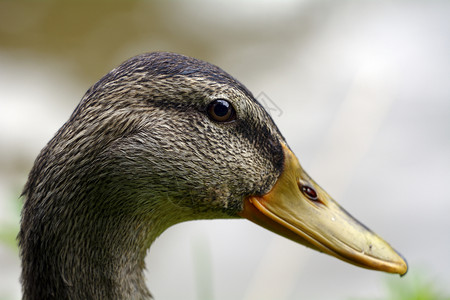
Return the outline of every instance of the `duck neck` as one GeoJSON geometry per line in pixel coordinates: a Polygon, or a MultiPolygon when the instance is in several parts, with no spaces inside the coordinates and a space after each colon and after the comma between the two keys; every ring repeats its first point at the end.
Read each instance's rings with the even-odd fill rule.
{"type": "MultiPolygon", "coordinates": [[[[93,205],[81,205],[63,209],[56,207],[45,215],[40,213],[41,205],[35,208],[26,205],[23,215],[23,222],[30,223],[22,227],[21,236],[21,245],[23,269],[22,275],[24,299],[152,299],[144,280],[145,257],[150,244],[163,229],[159,230],[155,228],[152,214],[140,215],[133,215],[127,214],[126,210],[97,207],[93,205]]],[[[66,203],[100,203],[93,201],[85,202],[70,201],[66,203]]]]}

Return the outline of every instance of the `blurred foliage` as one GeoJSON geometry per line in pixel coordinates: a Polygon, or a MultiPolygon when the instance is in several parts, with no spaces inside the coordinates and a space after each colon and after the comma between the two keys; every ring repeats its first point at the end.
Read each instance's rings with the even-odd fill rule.
{"type": "Polygon", "coordinates": [[[450,296],[446,296],[438,290],[437,283],[434,283],[427,280],[421,275],[417,275],[412,276],[410,280],[405,281],[400,284],[398,283],[395,284],[387,283],[388,291],[388,297],[385,299],[394,300],[450,300],[450,296]]]}
{"type": "Polygon", "coordinates": [[[17,252],[18,248],[16,238],[19,231],[20,213],[23,203],[21,199],[12,199],[8,204],[6,208],[8,217],[7,219],[0,219],[0,245],[6,246],[12,250],[17,252]]]}
{"type": "MultiPolygon", "coordinates": [[[[227,25],[226,35],[207,30],[195,16],[196,12],[187,9],[191,6],[181,1],[59,1],[0,1],[0,44],[2,51],[8,51],[15,55],[30,53],[42,60],[53,60],[58,59],[75,74],[87,83],[97,82],[99,76],[108,71],[119,62],[139,53],[163,50],[177,52],[203,59],[209,60],[222,49],[228,39],[237,39],[242,43],[253,43],[257,40],[266,41],[269,37],[267,32],[252,35],[252,39],[248,40],[248,29],[227,25]],[[184,13],[173,14],[181,8],[189,10],[184,13]],[[200,30],[187,30],[187,22],[192,27],[200,30]]],[[[222,26],[211,22],[210,27],[222,26]]]]}
{"type": "MultiPolygon", "coordinates": [[[[19,231],[20,225],[20,213],[23,203],[21,199],[16,198],[12,197],[8,202],[6,206],[6,212],[7,218],[0,219],[0,246],[6,248],[10,250],[18,255],[18,247],[16,238],[19,231]]],[[[12,300],[16,298],[8,292],[0,290],[0,300],[12,300]]]]}
{"type": "Polygon", "coordinates": [[[19,229],[18,226],[10,224],[0,224],[1,228],[0,229],[0,244],[6,246],[11,249],[16,250],[17,250],[17,246],[16,237],[19,229]]]}
{"type": "Polygon", "coordinates": [[[441,291],[439,287],[441,282],[429,279],[426,271],[421,270],[409,275],[400,281],[385,281],[386,295],[381,298],[350,298],[350,300],[450,300],[450,296],[441,291]]]}

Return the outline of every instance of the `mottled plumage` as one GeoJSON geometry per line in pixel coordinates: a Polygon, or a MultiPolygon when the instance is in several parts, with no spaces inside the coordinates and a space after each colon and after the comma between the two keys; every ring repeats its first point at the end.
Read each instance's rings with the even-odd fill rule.
{"type": "Polygon", "coordinates": [[[40,153],[31,171],[23,193],[25,200],[19,237],[23,268],[24,299],[130,299],[151,298],[143,279],[144,256],[152,241],[169,226],[187,220],[211,218],[233,218],[242,210],[244,197],[251,194],[263,194],[269,191],[280,174],[283,161],[280,143],[283,139],[270,117],[242,84],[216,66],[192,58],[170,53],[150,53],[131,58],[105,76],[89,89],[69,119],[40,153]],[[236,109],[237,119],[229,123],[219,123],[210,119],[206,112],[207,105],[216,98],[228,99],[236,109]]]}

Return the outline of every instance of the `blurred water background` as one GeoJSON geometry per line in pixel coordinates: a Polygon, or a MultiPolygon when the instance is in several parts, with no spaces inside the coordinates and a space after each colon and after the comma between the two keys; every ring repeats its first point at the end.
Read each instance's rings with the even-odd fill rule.
{"type": "Polygon", "coordinates": [[[151,248],[147,261],[148,286],[156,299],[386,299],[386,285],[414,282],[415,278],[432,285],[442,295],[450,293],[450,47],[450,1],[325,1],[321,0],[207,1],[7,1],[1,0],[0,8],[0,299],[20,299],[20,265],[15,239],[18,229],[21,200],[19,196],[33,162],[39,151],[69,116],[87,89],[106,73],[126,59],[139,53],[164,50],[180,53],[208,61],[220,66],[242,82],[267,105],[280,129],[309,174],[352,214],[387,240],[409,260],[410,272],[405,278],[357,268],[279,237],[244,220],[200,221],[177,225],[166,231],[151,248]]]}

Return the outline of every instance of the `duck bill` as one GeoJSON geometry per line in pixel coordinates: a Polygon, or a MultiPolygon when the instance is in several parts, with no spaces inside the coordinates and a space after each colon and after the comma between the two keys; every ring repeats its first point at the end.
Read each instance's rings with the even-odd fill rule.
{"type": "Polygon", "coordinates": [[[262,196],[248,196],[244,202],[244,208],[240,215],[278,234],[318,251],[323,252],[355,265],[366,268],[404,275],[408,269],[406,261],[385,241],[350,215],[308,176],[300,165],[298,160],[288,147],[283,144],[283,149],[285,158],[283,171],[279,178],[270,192],[262,196]]]}

